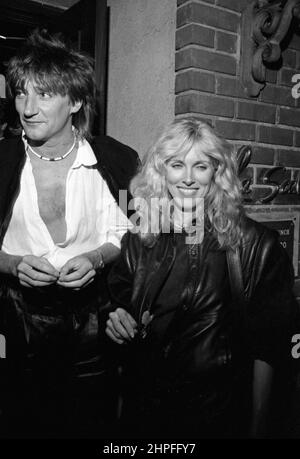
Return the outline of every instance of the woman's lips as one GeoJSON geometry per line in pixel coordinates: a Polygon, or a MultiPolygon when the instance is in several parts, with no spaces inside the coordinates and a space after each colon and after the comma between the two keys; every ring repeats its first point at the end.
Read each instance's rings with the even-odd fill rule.
{"type": "Polygon", "coordinates": [[[184,194],[188,196],[195,194],[200,189],[196,188],[189,188],[181,187],[177,187],[179,191],[183,194],[184,194]]]}

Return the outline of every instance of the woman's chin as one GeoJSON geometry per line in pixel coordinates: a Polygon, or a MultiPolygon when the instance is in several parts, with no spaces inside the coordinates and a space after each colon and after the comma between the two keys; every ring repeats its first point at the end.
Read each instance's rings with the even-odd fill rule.
{"type": "Polygon", "coordinates": [[[185,198],[179,197],[172,198],[173,199],[175,207],[185,213],[189,213],[190,212],[194,213],[197,209],[202,209],[203,207],[204,202],[204,198],[200,197],[183,197],[185,198]]]}

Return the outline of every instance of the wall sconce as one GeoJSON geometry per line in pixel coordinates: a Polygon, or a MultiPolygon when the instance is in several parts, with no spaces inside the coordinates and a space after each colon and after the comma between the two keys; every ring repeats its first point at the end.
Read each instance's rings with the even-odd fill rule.
{"type": "Polygon", "coordinates": [[[265,85],[266,77],[266,64],[275,63],[281,58],[281,49],[280,44],[288,32],[291,22],[294,17],[300,20],[300,0],[250,0],[242,15],[241,46],[241,69],[242,83],[247,94],[253,97],[257,97],[262,89],[265,85]]]}

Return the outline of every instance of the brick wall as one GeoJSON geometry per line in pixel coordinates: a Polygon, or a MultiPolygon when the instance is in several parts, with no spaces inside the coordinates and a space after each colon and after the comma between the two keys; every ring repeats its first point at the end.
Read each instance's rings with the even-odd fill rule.
{"type": "MultiPolygon", "coordinates": [[[[300,99],[293,98],[291,89],[294,84],[291,80],[294,74],[300,73],[300,35],[290,33],[291,39],[284,41],[282,60],[273,70],[267,70],[267,85],[256,99],[247,96],[240,82],[240,69],[241,16],[248,0],[177,0],[176,56],[175,61],[176,82],[175,87],[175,113],[178,118],[187,114],[198,116],[212,124],[217,132],[229,140],[236,148],[247,143],[252,146],[253,152],[251,164],[245,172],[245,176],[251,178],[254,185],[255,197],[258,200],[270,191],[262,182],[263,171],[271,166],[282,165],[286,166],[286,171],[281,173],[281,181],[285,178],[294,179],[300,170],[300,99]]],[[[285,195],[280,202],[284,211],[300,211],[300,197],[285,195]]]]}
{"type": "Polygon", "coordinates": [[[258,98],[251,98],[246,95],[239,79],[240,71],[240,34],[241,14],[248,0],[177,0],[176,61],[176,82],[175,91],[176,95],[175,112],[177,116],[188,114],[196,114],[212,124],[218,132],[237,146],[250,143],[253,147],[252,164],[276,165],[282,162],[290,168],[300,168],[300,120],[299,109],[300,99],[293,99],[291,89],[294,84],[291,80],[293,75],[300,72],[300,35],[294,35],[288,46],[283,50],[282,65],[279,70],[268,70],[267,75],[267,84],[258,98]]]}

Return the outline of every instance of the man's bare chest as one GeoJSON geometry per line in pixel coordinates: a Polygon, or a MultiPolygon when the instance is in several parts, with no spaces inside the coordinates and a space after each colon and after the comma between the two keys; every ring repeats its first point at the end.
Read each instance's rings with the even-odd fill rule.
{"type": "Polygon", "coordinates": [[[35,178],[36,187],[40,214],[43,218],[48,220],[52,218],[64,218],[65,216],[66,183],[66,176],[60,176],[52,177],[49,181],[49,178],[42,175],[35,178]]]}
{"type": "Polygon", "coordinates": [[[37,163],[33,162],[32,167],[36,190],[38,207],[39,213],[54,241],[59,242],[63,241],[66,235],[66,223],[65,219],[66,207],[66,196],[67,178],[71,164],[67,162],[59,164],[54,164],[49,162],[45,163],[37,163]]]}
{"type": "Polygon", "coordinates": [[[42,165],[37,166],[33,164],[33,169],[32,167],[37,192],[39,201],[43,201],[45,205],[47,203],[44,201],[49,201],[49,205],[52,207],[60,207],[64,204],[65,200],[65,196],[66,184],[69,168],[68,164],[65,165],[61,164],[60,167],[56,167],[50,163],[49,166],[46,162],[46,166],[42,165]]]}

